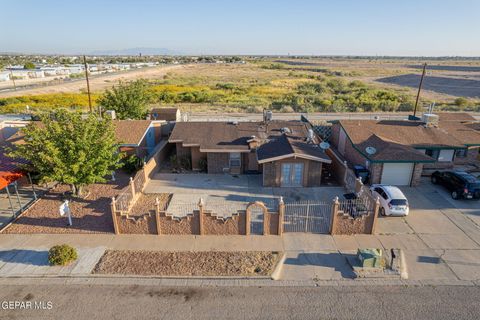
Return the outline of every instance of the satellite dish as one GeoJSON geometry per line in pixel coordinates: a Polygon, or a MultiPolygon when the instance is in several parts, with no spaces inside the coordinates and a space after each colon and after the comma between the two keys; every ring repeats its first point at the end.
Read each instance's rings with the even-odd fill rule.
{"type": "Polygon", "coordinates": [[[321,142],[319,145],[321,149],[326,150],[330,148],[330,144],[329,143],[324,141],[325,142],[321,142]]]}
{"type": "Polygon", "coordinates": [[[372,147],[366,147],[365,151],[366,151],[367,154],[372,155],[376,153],[377,152],[376,148],[372,147]]]}

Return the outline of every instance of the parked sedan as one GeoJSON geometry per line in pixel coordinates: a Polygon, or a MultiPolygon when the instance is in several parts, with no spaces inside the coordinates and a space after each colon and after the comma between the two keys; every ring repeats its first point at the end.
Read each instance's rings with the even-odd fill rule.
{"type": "Polygon", "coordinates": [[[380,214],[385,216],[407,216],[409,213],[409,205],[407,199],[401,190],[397,187],[388,185],[373,184],[370,189],[374,197],[379,197],[380,203],[380,214]]]}
{"type": "Polygon", "coordinates": [[[474,176],[465,172],[461,171],[436,171],[431,175],[431,180],[433,184],[438,184],[443,186],[451,193],[451,197],[456,200],[461,198],[468,199],[480,199],[480,181],[474,176]]]}

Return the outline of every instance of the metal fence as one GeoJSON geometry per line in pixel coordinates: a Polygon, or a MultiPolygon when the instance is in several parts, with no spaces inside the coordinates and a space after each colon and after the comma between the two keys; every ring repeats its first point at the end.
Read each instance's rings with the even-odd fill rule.
{"type": "Polygon", "coordinates": [[[284,227],[284,232],[295,232],[318,233],[329,233],[332,214],[332,202],[297,201],[297,202],[285,202],[284,227]]]}

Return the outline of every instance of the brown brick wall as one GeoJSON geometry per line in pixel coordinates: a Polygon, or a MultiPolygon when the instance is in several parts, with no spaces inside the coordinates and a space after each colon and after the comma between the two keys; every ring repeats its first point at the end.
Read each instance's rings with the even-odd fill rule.
{"type": "Polygon", "coordinates": [[[454,159],[454,163],[457,164],[461,165],[462,164],[475,163],[479,163],[480,162],[479,155],[479,151],[480,147],[473,147],[468,149],[466,157],[455,157],[454,159]]]}
{"type": "Polygon", "coordinates": [[[383,163],[373,163],[369,165],[370,175],[370,184],[377,184],[381,183],[381,179],[383,170],[383,163]]]}
{"type": "Polygon", "coordinates": [[[189,147],[183,147],[182,143],[176,143],[176,150],[177,158],[187,157],[191,157],[191,148],[189,147]]]}
{"type": "Polygon", "coordinates": [[[418,186],[420,183],[423,170],[423,163],[417,163],[414,165],[414,169],[412,177],[411,186],[418,186]]]}
{"type": "Polygon", "coordinates": [[[199,163],[201,158],[206,159],[207,155],[208,154],[200,152],[200,148],[198,147],[191,147],[191,157],[192,169],[195,170],[199,170],[200,168],[199,163]]]}
{"type": "Polygon", "coordinates": [[[156,220],[154,215],[148,216],[149,215],[142,217],[132,217],[128,218],[125,216],[117,216],[118,227],[121,234],[157,234],[156,220]]]}
{"type": "Polygon", "coordinates": [[[317,187],[321,185],[322,164],[321,162],[311,161],[309,161],[307,176],[308,182],[307,186],[310,187],[317,187]]]}
{"type": "Polygon", "coordinates": [[[223,168],[228,168],[229,166],[229,154],[227,153],[209,153],[211,152],[207,153],[208,173],[214,174],[223,173],[223,168]]]}
{"type": "Polygon", "coordinates": [[[345,217],[339,213],[336,220],[336,226],[334,227],[335,235],[341,235],[364,234],[372,234],[373,222],[374,222],[373,213],[366,217],[354,219],[349,217],[345,217]]]}
{"type": "Polygon", "coordinates": [[[203,220],[203,229],[205,235],[245,235],[246,231],[245,218],[245,211],[236,215],[229,219],[224,220],[218,219],[210,214],[206,213],[203,220]]]}
{"type": "Polygon", "coordinates": [[[160,219],[160,234],[164,235],[175,234],[180,235],[178,234],[185,235],[197,235],[200,233],[199,228],[199,214],[197,210],[192,216],[183,218],[179,220],[172,219],[171,217],[167,216],[162,212],[159,213],[160,219]]]}

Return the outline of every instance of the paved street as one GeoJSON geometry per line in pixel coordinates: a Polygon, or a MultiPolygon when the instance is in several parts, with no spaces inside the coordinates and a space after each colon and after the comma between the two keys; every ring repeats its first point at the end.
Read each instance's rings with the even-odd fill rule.
{"type": "Polygon", "coordinates": [[[239,287],[235,288],[223,287],[162,287],[147,285],[67,285],[55,284],[20,286],[21,285],[3,285],[0,294],[0,301],[9,301],[52,302],[51,310],[0,310],[0,318],[5,319],[191,319],[381,319],[478,319],[480,315],[480,288],[459,286],[447,287],[410,287],[366,286],[282,288],[268,287],[239,287]]]}

